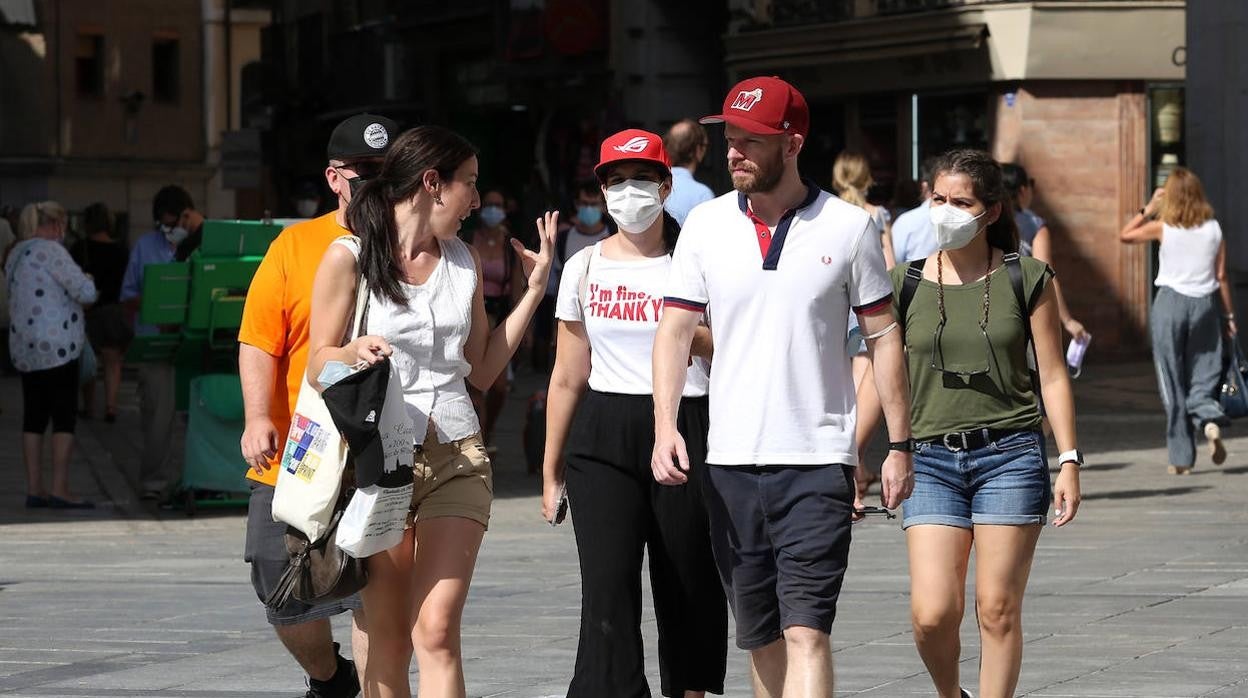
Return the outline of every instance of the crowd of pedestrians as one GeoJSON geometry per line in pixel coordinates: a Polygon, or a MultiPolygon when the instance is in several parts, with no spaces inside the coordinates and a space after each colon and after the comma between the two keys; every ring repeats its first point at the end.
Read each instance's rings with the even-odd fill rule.
{"type": "MultiPolygon", "coordinates": [[[[724,692],[730,611],[757,696],[833,696],[832,633],[856,520],[900,507],[908,548],[914,642],[940,697],[961,698],[959,638],[970,565],[982,652],[978,696],[1013,696],[1022,663],[1022,607],[1036,544],[1046,523],[1062,528],[1076,518],[1081,498],[1074,400],[1062,345],[1064,336],[1087,341],[1087,329],[1072,316],[1054,270],[1054,235],[1031,207],[1037,184],[1024,169],[975,150],[954,150],[922,162],[916,206],[903,212],[870,202],[873,177],[864,155],[842,152],[830,172],[833,194],[800,175],[799,161],[813,126],[802,92],[779,78],[749,78],[730,89],[718,114],[679,121],[664,135],[628,128],[602,140],[593,178],[577,184],[566,221],[554,210],[526,224],[502,190],[478,190],[479,152],[465,137],[435,125],[402,130],[386,117],[359,113],[331,133],[322,177],[337,207],[285,229],[272,244],[252,281],[240,329],[238,363],[246,415],[241,447],[251,486],[244,553],[258,599],[270,599],[288,564],[286,528],[271,512],[285,438],[302,386],[318,388],[326,364],[363,365],[388,360],[402,387],[404,412],[414,425],[415,483],[400,544],[367,558],[368,583],[357,596],[265,607],[278,639],[308,676],[310,697],[411,696],[409,673],[415,659],[421,696],[463,696],[462,617],[493,502],[493,437],[521,347],[550,378],[545,398],[541,517],[557,526],[570,509],[581,573],[581,620],[568,696],[649,696],[641,633],[643,560],[648,560],[658,632],[661,693],[685,697],[724,692]],[[695,177],[713,138],[724,138],[732,190],[718,196],[695,177]],[[352,660],[342,656],[328,619],[352,611],[352,660]],[[866,467],[867,442],[882,426],[888,452],[878,469],[866,467]],[[366,310],[358,336],[346,342],[358,299],[366,310]],[[864,496],[878,481],[882,508],[867,506],[864,496]],[[1055,479],[1049,471],[1049,434],[1057,449],[1055,479]]],[[[147,265],[185,259],[199,241],[203,219],[186,190],[169,185],[153,197],[153,228],[127,249],[104,205],[89,206],[72,251],[64,245],[69,214],[53,201],[25,206],[11,242],[0,228],[9,330],[8,360],[21,375],[27,507],[84,508],[67,481],[76,419],[95,417],[95,362],[104,380],[104,420],[116,421],[124,355],[132,339],[168,330],[138,322],[147,265]],[[51,427],[52,479],[45,487],[41,457],[51,427]]],[[[1221,231],[1195,174],[1179,167],[1120,233],[1123,243],[1159,242],[1159,288],[1150,323],[1173,474],[1190,473],[1203,437],[1216,464],[1227,457],[1220,431],[1229,423],[1216,398],[1225,341],[1237,334],[1221,231]]],[[[144,439],[139,474],[145,496],[166,498],[180,480],[169,439],[174,430],[174,369],[166,362],[137,366],[144,439]]]]}

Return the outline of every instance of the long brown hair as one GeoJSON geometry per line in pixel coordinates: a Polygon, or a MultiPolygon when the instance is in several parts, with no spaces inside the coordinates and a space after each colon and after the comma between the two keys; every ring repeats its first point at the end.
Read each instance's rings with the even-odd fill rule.
{"type": "Polygon", "coordinates": [[[988,153],[974,149],[956,149],[947,152],[938,159],[932,169],[932,185],[943,174],[963,174],[971,180],[974,196],[988,208],[996,204],[1001,204],[1001,211],[996,221],[988,225],[986,232],[988,244],[1005,252],[1019,252],[1019,236],[1014,217],[1013,203],[1004,185],[1002,167],[988,153]]]}
{"type": "Polygon", "coordinates": [[[407,303],[400,284],[403,274],[397,255],[398,233],[394,212],[395,206],[416,196],[423,186],[423,175],[432,168],[448,183],[460,165],[477,154],[477,149],[466,139],[450,130],[436,126],[422,126],[406,131],[397,138],[388,151],[377,176],[364,184],[353,196],[346,213],[347,227],[361,239],[360,269],[370,289],[398,304],[407,303]]]}
{"type": "Polygon", "coordinates": [[[1184,167],[1176,167],[1169,175],[1164,186],[1164,196],[1161,201],[1159,218],[1165,223],[1180,228],[1190,228],[1198,226],[1214,217],[1214,211],[1207,199],[1200,179],[1190,170],[1184,167]]]}

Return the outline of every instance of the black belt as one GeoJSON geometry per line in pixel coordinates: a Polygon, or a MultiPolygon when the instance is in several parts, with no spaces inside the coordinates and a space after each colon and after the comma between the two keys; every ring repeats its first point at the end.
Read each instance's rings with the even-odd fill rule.
{"type": "Polygon", "coordinates": [[[931,438],[917,440],[917,442],[942,445],[951,451],[961,451],[978,449],[1003,438],[1014,434],[1035,430],[1015,429],[1008,430],[988,428],[982,428],[973,430],[958,432],[954,432],[931,438]]]}

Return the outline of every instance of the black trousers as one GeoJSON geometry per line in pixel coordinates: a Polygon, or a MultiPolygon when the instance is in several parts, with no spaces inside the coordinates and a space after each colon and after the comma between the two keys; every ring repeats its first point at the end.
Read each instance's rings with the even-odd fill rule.
{"type": "Polygon", "coordinates": [[[641,574],[643,551],[648,549],[650,573],[657,623],[662,695],[681,696],[685,690],[722,693],[726,668],[727,634],[727,606],[711,550],[708,521],[702,493],[708,419],[706,398],[682,400],[677,426],[686,440],[691,462],[688,482],[677,487],[655,483],[649,464],[654,441],[652,397],[601,393],[590,390],[581,398],[568,446],[566,480],[582,576],[582,614],[575,672],[568,693],[569,698],[649,697],[651,693],[645,677],[641,621],[642,607],[641,574]]]}
{"type": "Polygon", "coordinates": [[[21,374],[23,402],[23,433],[43,434],[51,421],[53,433],[75,433],[79,380],[78,358],[64,364],[48,369],[21,374]]]}

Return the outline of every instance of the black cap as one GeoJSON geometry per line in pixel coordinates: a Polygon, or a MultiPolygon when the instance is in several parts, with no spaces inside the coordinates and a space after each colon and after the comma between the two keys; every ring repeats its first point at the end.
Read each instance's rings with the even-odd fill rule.
{"type": "Polygon", "coordinates": [[[359,158],[384,156],[389,146],[397,137],[399,132],[397,124],[392,120],[383,116],[364,113],[356,115],[348,118],[337,125],[331,135],[327,149],[328,159],[346,161],[359,158]]]}
{"type": "Polygon", "coordinates": [[[385,487],[397,487],[414,481],[411,467],[386,463],[380,428],[382,414],[391,368],[390,360],[385,359],[345,377],[324,389],[322,397],[335,425],[347,442],[350,455],[354,463],[356,486],[363,487],[378,485],[385,487]]]}

